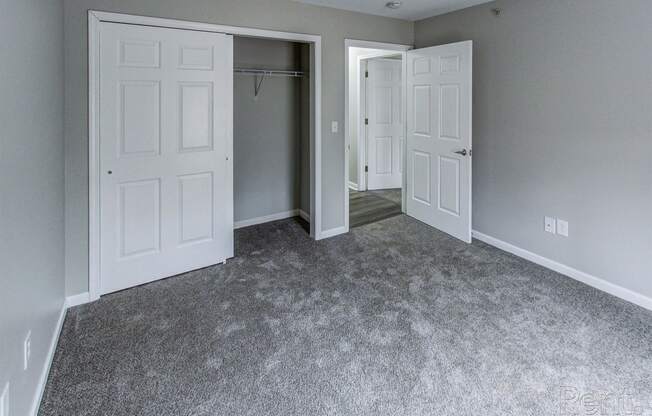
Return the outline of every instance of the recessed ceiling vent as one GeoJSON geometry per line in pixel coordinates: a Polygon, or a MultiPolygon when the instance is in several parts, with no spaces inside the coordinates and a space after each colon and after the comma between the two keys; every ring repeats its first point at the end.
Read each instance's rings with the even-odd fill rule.
{"type": "Polygon", "coordinates": [[[402,3],[401,1],[390,1],[386,3],[386,7],[390,9],[398,9],[401,7],[402,3]]]}

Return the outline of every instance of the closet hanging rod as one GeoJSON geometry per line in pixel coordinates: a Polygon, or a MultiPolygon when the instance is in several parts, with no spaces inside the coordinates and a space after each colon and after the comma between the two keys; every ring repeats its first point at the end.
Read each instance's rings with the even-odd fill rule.
{"type": "Polygon", "coordinates": [[[238,68],[234,68],[234,73],[246,74],[246,75],[269,76],[275,76],[298,77],[303,77],[305,72],[301,71],[275,70],[260,69],[238,68]]]}

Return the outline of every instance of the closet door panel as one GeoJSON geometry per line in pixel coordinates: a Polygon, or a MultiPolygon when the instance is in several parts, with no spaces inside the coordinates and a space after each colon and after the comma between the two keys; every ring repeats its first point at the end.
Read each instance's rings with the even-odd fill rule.
{"type": "Polygon", "coordinates": [[[233,81],[232,37],[228,35],[102,22],[100,37],[100,176],[101,293],[108,293],[222,262],[233,255],[232,129],[233,81]]]}

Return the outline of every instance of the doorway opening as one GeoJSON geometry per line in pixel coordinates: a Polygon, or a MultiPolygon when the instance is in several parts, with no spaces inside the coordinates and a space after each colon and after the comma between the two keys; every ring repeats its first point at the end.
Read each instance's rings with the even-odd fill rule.
{"type": "Polygon", "coordinates": [[[401,214],[403,210],[403,191],[405,181],[403,177],[405,137],[405,92],[403,87],[405,60],[405,52],[410,46],[346,40],[346,106],[345,125],[347,144],[347,158],[346,162],[347,176],[346,186],[348,193],[346,212],[347,220],[347,227],[351,228],[375,222],[401,214]]]}
{"type": "Polygon", "coordinates": [[[234,156],[234,225],[236,229],[296,216],[302,227],[309,232],[310,228],[310,66],[310,44],[273,39],[234,36],[234,156]]]}

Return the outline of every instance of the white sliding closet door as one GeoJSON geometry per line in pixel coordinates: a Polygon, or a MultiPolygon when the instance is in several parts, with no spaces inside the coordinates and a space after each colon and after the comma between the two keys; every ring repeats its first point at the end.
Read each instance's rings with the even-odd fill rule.
{"type": "Polygon", "coordinates": [[[472,89],[472,41],[407,51],[407,214],[466,242],[471,242],[471,199],[472,89]]]}
{"type": "Polygon", "coordinates": [[[233,70],[232,35],[102,22],[100,36],[100,125],[101,293],[108,293],[221,262],[233,256],[233,227],[232,142],[233,70]]]}

